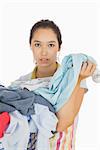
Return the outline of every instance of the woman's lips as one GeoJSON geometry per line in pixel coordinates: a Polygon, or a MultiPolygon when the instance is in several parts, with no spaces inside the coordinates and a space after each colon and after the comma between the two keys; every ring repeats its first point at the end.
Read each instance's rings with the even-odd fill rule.
{"type": "Polygon", "coordinates": [[[49,59],[45,58],[43,58],[39,60],[43,63],[47,63],[49,59]]]}

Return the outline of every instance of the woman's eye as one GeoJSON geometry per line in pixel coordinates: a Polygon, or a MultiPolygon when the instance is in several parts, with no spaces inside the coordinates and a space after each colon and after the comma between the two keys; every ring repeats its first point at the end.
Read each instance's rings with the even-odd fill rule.
{"type": "Polygon", "coordinates": [[[40,44],[39,43],[35,43],[35,47],[40,47],[40,44]]]}
{"type": "Polygon", "coordinates": [[[47,45],[50,47],[54,47],[56,45],[52,44],[47,45]]]}

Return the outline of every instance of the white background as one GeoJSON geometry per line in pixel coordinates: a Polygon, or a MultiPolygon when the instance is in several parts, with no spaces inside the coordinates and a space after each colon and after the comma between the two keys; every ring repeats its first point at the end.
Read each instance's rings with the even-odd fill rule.
{"type": "MultiPolygon", "coordinates": [[[[98,2],[94,0],[75,1],[69,0],[71,1],[52,1],[54,0],[48,1],[22,1],[16,0],[18,1],[0,1],[0,82],[6,86],[8,86],[12,81],[16,79],[20,76],[32,71],[33,67],[34,67],[32,55],[29,45],[28,40],[29,42],[29,37],[30,29],[35,22],[41,19],[49,19],[54,21],[59,27],[61,29],[63,42],[60,57],[60,63],[64,55],[71,53],[79,53],[77,52],[85,53],[92,56],[97,60],[98,66],[100,66],[100,6],[98,2]]],[[[87,79],[87,85],[89,90],[87,94],[85,95],[84,100],[82,106],[80,110],[79,120],[76,137],[76,150],[100,150],[100,114],[100,84],[93,83],[91,77],[87,79]]]]}

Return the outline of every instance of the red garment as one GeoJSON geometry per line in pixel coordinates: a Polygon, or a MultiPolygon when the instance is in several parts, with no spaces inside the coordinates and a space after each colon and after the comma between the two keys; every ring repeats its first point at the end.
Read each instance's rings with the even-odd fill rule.
{"type": "Polygon", "coordinates": [[[8,126],[10,122],[10,116],[8,112],[4,112],[0,114],[0,138],[2,138],[4,134],[4,133],[8,126]]]}

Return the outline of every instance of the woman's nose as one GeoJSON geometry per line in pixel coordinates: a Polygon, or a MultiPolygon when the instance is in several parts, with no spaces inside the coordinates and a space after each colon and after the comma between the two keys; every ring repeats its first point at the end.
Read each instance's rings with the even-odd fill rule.
{"type": "Polygon", "coordinates": [[[48,51],[46,47],[42,47],[41,52],[42,55],[47,55],[48,51]]]}

